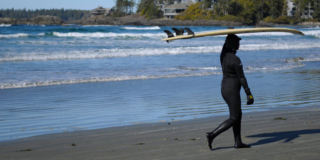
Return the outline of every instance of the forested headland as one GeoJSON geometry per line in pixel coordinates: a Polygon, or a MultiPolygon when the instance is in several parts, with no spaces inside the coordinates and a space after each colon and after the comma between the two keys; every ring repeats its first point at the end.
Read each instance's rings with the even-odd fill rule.
{"type": "MultiPolygon", "coordinates": [[[[250,25],[258,23],[261,21],[283,24],[293,24],[306,21],[319,22],[320,20],[320,0],[294,0],[294,13],[291,17],[287,15],[288,5],[287,0],[204,0],[189,6],[186,10],[175,17],[178,20],[213,20],[228,21],[239,22],[250,25]],[[307,11],[311,11],[312,18],[304,18],[300,15],[307,11]]],[[[163,18],[164,12],[159,8],[163,4],[173,4],[175,0],[141,0],[136,4],[137,12],[149,19],[163,18]]],[[[116,0],[116,5],[114,9],[118,15],[124,15],[133,14],[127,10],[136,2],[134,0],[116,0]]]]}
{"type": "Polygon", "coordinates": [[[42,16],[47,15],[52,16],[56,16],[60,18],[65,21],[72,20],[76,20],[80,19],[84,17],[89,17],[90,15],[90,11],[85,10],[65,9],[39,9],[33,10],[21,9],[17,9],[11,8],[13,9],[0,9],[0,17],[12,18],[17,19],[30,18],[34,18],[38,16],[42,16]]]}
{"type": "Polygon", "coordinates": [[[205,6],[212,5],[211,0],[206,1],[197,3],[190,6],[182,13],[174,18],[181,20],[208,19],[227,21],[241,22],[245,24],[255,24],[260,22],[260,21],[277,23],[282,24],[293,24],[301,22],[308,21],[319,22],[320,18],[320,0],[294,0],[295,7],[293,8],[294,12],[290,17],[287,12],[288,10],[287,0],[230,0],[232,1],[224,0],[218,0],[218,2],[213,4],[213,8],[209,9],[205,6]],[[304,18],[300,15],[306,14],[309,10],[312,18],[304,18]]]}
{"type": "MultiPolygon", "coordinates": [[[[294,14],[288,17],[288,6],[287,0],[202,0],[204,1],[190,5],[185,11],[174,17],[174,20],[184,21],[189,20],[189,21],[200,20],[204,21],[209,20],[233,22],[249,25],[254,25],[262,22],[282,24],[296,24],[302,22],[320,22],[320,0],[294,0],[294,14]],[[312,18],[306,18],[301,15],[307,11],[309,11],[312,18]]],[[[94,22],[100,24],[123,24],[116,22],[123,17],[138,14],[147,20],[159,20],[164,19],[164,13],[163,6],[174,4],[174,0],[115,0],[115,5],[109,15],[91,16],[90,10],[62,9],[38,9],[34,10],[20,9],[0,9],[0,18],[28,19],[46,15],[60,17],[64,22],[78,21],[85,18],[88,23],[94,22]]],[[[134,16],[130,16],[135,18],[141,21],[141,18],[134,16]]],[[[135,24],[143,24],[138,22],[135,24]]]]}

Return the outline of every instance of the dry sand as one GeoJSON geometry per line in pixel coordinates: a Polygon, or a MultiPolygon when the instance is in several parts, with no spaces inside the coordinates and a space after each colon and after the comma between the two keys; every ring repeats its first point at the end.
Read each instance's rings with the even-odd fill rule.
{"type": "Polygon", "coordinates": [[[232,129],[230,129],[216,138],[213,143],[213,151],[209,150],[206,142],[205,133],[212,130],[229,117],[227,116],[220,116],[205,118],[183,121],[177,121],[161,123],[155,123],[135,125],[103,129],[37,136],[13,141],[1,142],[0,147],[0,160],[20,159],[31,160],[35,159],[44,160],[59,159],[64,160],[68,159],[81,160],[98,160],[113,159],[117,160],[138,159],[170,159],[175,160],[179,159],[183,160],[188,159],[194,160],[207,159],[280,159],[301,159],[305,160],[312,159],[320,159],[320,107],[316,106],[300,108],[288,107],[284,109],[274,109],[270,111],[243,113],[242,136],[245,143],[252,145],[252,148],[246,149],[233,149],[233,142],[234,144],[232,129]],[[278,117],[284,118],[287,120],[274,120],[278,117]]]}

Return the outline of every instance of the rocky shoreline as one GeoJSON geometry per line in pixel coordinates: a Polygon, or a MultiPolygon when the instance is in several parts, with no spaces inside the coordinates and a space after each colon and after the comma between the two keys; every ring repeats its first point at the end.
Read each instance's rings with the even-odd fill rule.
{"type": "MultiPolygon", "coordinates": [[[[0,19],[0,24],[23,25],[74,25],[72,24],[79,25],[123,25],[146,26],[244,26],[245,24],[238,22],[223,21],[211,20],[188,20],[180,21],[182,20],[164,19],[146,19],[145,17],[138,14],[134,14],[128,16],[116,18],[112,17],[101,17],[87,18],[74,21],[64,21],[60,18],[55,16],[39,16],[34,18],[26,19],[1,18],[0,19]]],[[[262,27],[283,26],[288,26],[288,24],[280,24],[261,22],[257,24],[256,23],[256,27],[262,27]]],[[[304,23],[295,24],[298,26],[320,26],[320,22],[302,22],[304,23]]]]}
{"type": "Polygon", "coordinates": [[[138,15],[140,14],[135,14],[129,16],[117,18],[109,17],[100,17],[84,19],[73,21],[65,22],[65,24],[69,24],[88,25],[126,25],[147,26],[241,26],[244,24],[237,22],[218,21],[216,20],[193,20],[195,21],[187,20],[183,21],[179,20],[167,19],[147,19],[143,16],[138,15]]]}
{"type": "Polygon", "coordinates": [[[39,17],[31,18],[20,19],[6,18],[0,18],[0,24],[4,24],[19,25],[61,25],[65,22],[60,18],[55,16],[37,16],[39,17]]]}

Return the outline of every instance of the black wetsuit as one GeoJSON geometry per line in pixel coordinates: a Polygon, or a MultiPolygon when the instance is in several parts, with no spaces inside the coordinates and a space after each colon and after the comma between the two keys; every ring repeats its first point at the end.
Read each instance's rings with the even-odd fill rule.
{"type": "Polygon", "coordinates": [[[221,130],[219,134],[233,126],[234,137],[236,143],[242,143],[240,134],[241,130],[241,120],[242,116],[241,105],[241,100],[240,93],[241,87],[242,85],[244,89],[248,89],[248,85],[243,71],[243,67],[240,58],[235,55],[237,51],[227,51],[226,53],[222,53],[220,58],[223,72],[223,77],[221,85],[221,92],[223,97],[225,101],[228,105],[230,114],[230,118],[221,124],[218,128],[222,129],[221,130]]]}
{"type": "Polygon", "coordinates": [[[228,35],[220,56],[220,60],[223,72],[223,77],[221,85],[221,90],[222,96],[225,101],[229,107],[230,117],[212,132],[207,132],[206,136],[208,141],[209,148],[212,149],[212,145],[213,139],[223,132],[227,130],[231,127],[233,127],[234,136],[235,142],[235,148],[248,148],[251,146],[246,144],[242,143],[241,138],[241,120],[242,116],[241,105],[241,100],[240,95],[241,85],[244,88],[247,95],[247,105],[253,104],[254,100],[249,88],[248,87],[247,81],[244,75],[243,68],[240,58],[235,55],[237,50],[239,49],[239,41],[242,39],[235,35],[228,35]]]}
{"type": "MultiPolygon", "coordinates": [[[[228,49],[224,46],[222,52],[220,56],[220,60],[223,72],[223,77],[221,85],[221,92],[223,97],[225,101],[228,104],[230,115],[231,116],[213,131],[206,134],[209,136],[210,143],[213,139],[221,133],[227,130],[231,127],[233,127],[234,136],[236,144],[242,144],[241,137],[240,132],[241,134],[241,120],[242,116],[241,105],[241,100],[240,95],[241,85],[244,89],[248,89],[248,85],[246,79],[244,75],[242,64],[240,58],[235,55],[237,51],[228,49]]],[[[209,145],[211,149],[211,144],[209,144],[209,145]]]]}

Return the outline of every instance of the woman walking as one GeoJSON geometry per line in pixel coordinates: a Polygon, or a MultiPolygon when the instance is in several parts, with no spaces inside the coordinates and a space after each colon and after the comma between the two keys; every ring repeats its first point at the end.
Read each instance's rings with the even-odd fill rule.
{"type": "Polygon", "coordinates": [[[209,148],[212,149],[212,143],[214,139],[221,133],[227,130],[231,127],[233,127],[234,138],[235,142],[234,148],[248,148],[251,146],[246,144],[242,143],[241,136],[241,120],[242,116],[241,105],[241,101],[240,94],[241,86],[243,87],[247,95],[247,105],[253,104],[254,100],[249,88],[243,71],[243,67],[240,58],[235,55],[240,46],[240,42],[241,38],[233,34],[227,36],[226,40],[221,53],[220,58],[223,73],[223,77],[221,85],[221,90],[222,96],[229,107],[230,117],[214,130],[206,134],[207,139],[209,148]]]}

